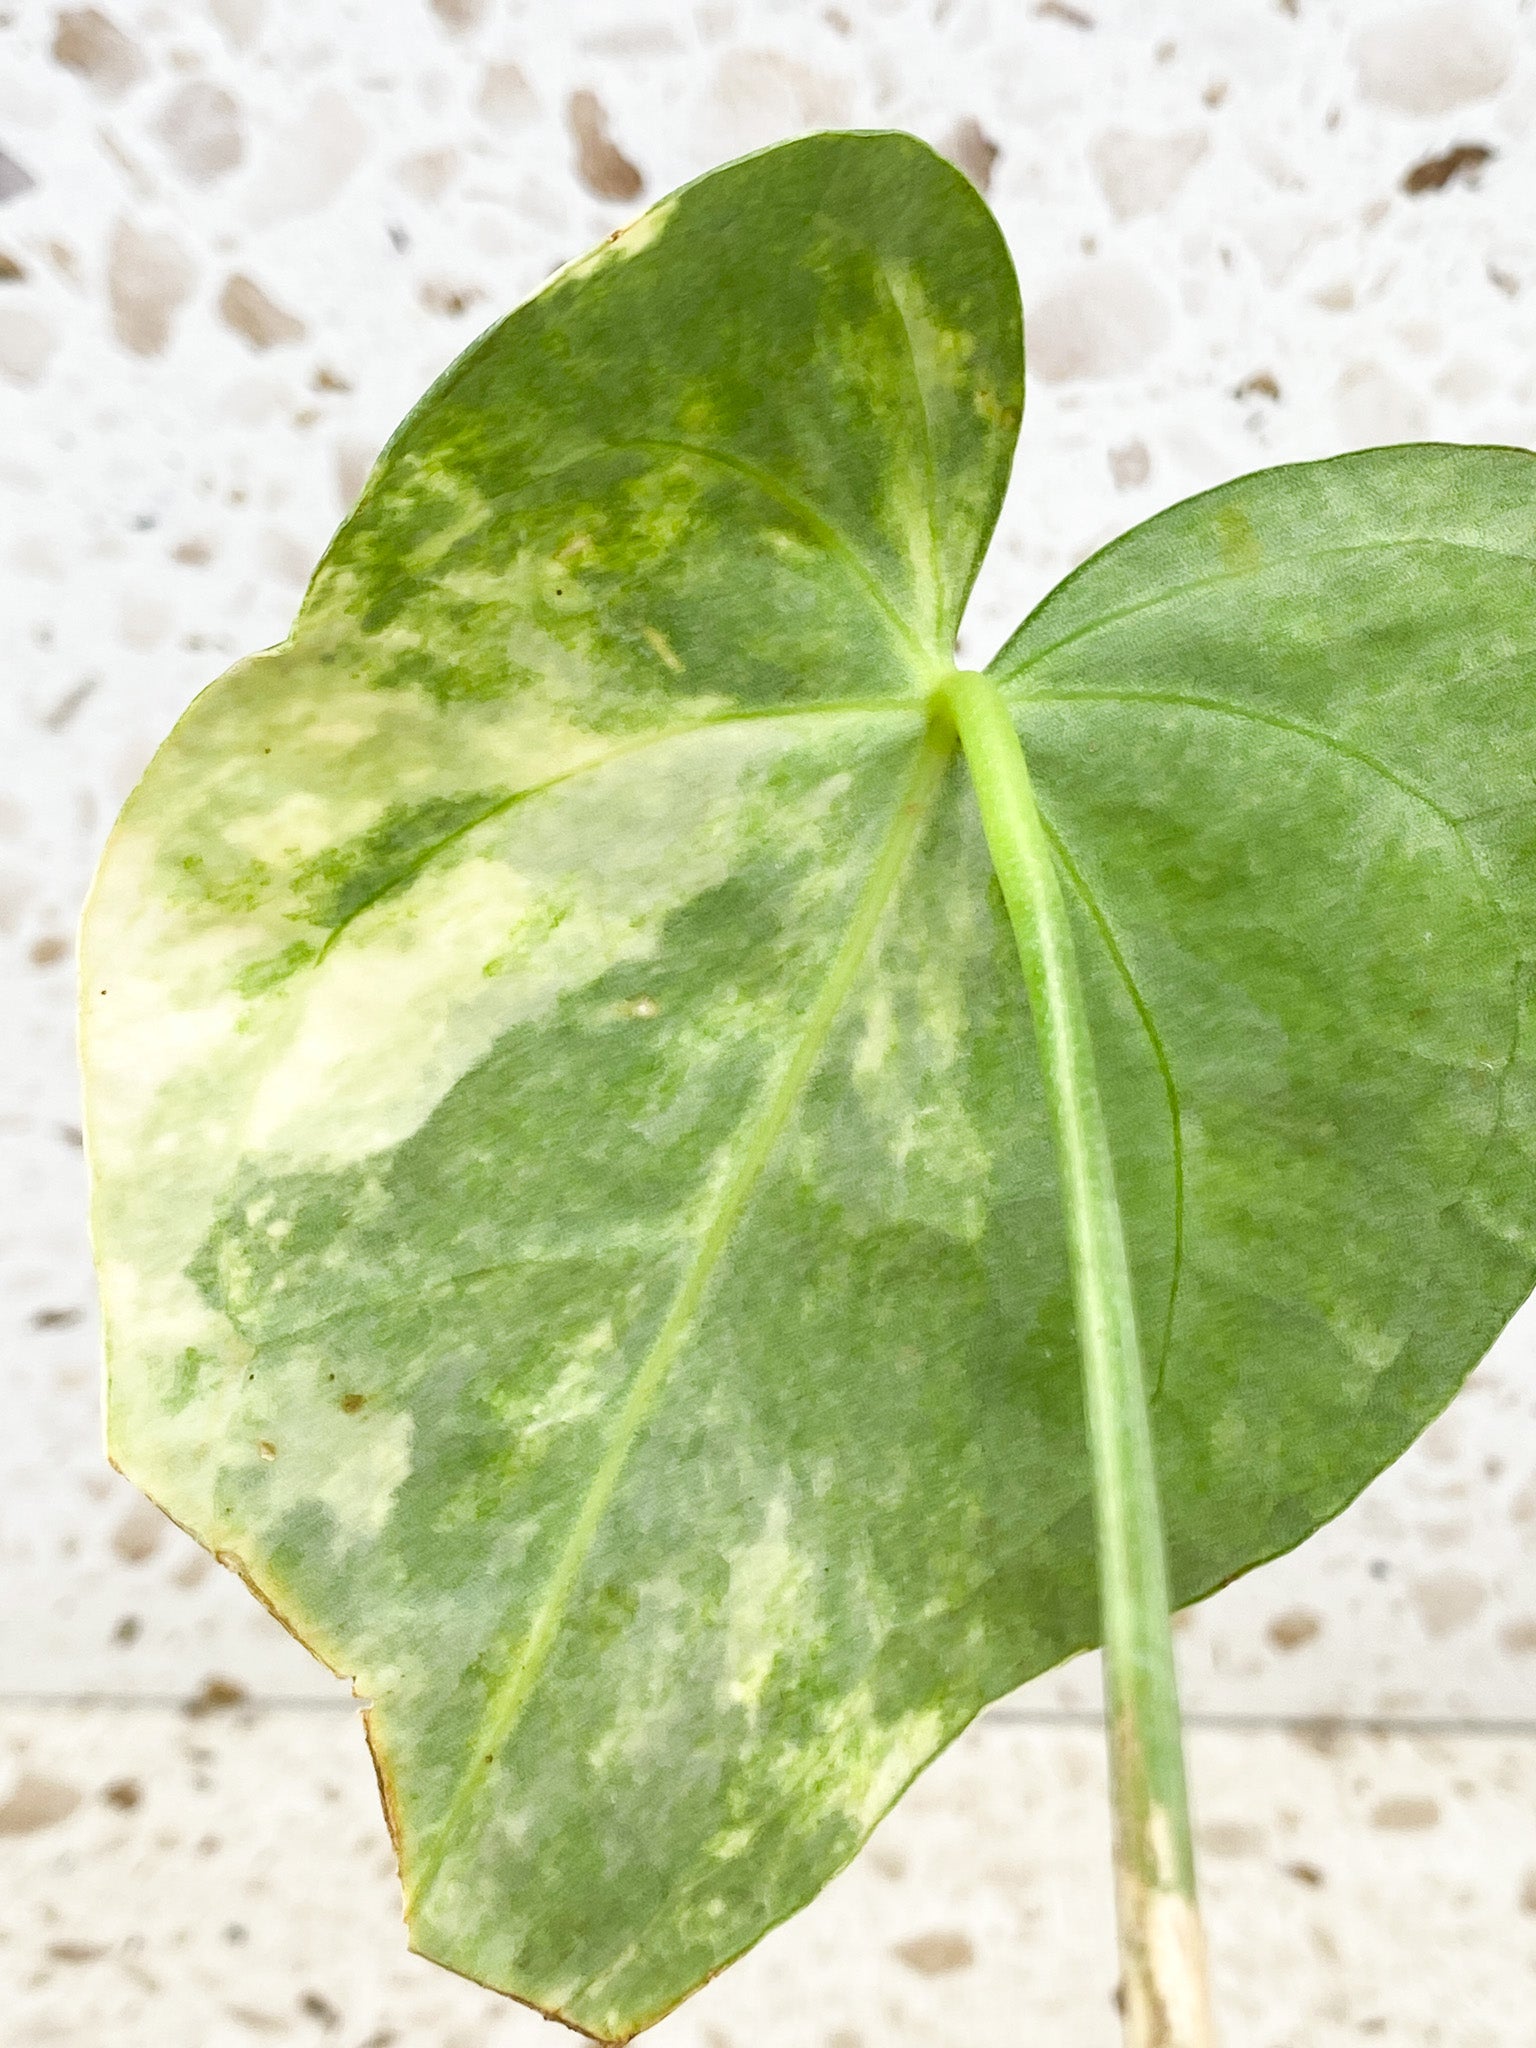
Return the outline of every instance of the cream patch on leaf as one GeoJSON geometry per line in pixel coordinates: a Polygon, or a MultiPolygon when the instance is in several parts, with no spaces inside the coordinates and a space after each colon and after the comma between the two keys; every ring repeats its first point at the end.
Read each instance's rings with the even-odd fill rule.
{"type": "Polygon", "coordinates": [[[408,1137],[507,1029],[546,1013],[561,995],[587,985],[620,962],[651,957],[669,913],[728,876],[749,823],[736,800],[740,772],[774,736],[745,729],[680,738],[677,748],[700,747],[710,779],[663,781],[649,755],[632,755],[585,781],[566,804],[562,831],[531,805],[507,812],[499,837],[488,832],[484,851],[423,869],[408,890],[393,892],[352,921],[333,950],[289,981],[282,997],[289,1043],[257,1087],[244,1132],[246,1149],[296,1163],[346,1164],[408,1137]],[[580,855],[573,855],[569,825],[573,805],[581,805],[580,855]]]}
{"type": "Polygon", "coordinates": [[[762,1532],[753,1542],[728,1552],[729,1578],[724,1676],[717,1690],[722,1704],[744,1708],[750,1724],[755,1724],[774,1665],[781,1652],[790,1651],[815,1622],[814,1562],[789,1541],[789,1502],[779,1494],[770,1503],[762,1532]]]}
{"type": "Polygon", "coordinates": [[[862,1835],[875,1825],[914,1774],[928,1761],[945,1737],[944,1717],[935,1709],[912,1711],[892,1722],[880,1719],[869,1687],[853,1690],[826,1711],[813,1745],[785,1756],[780,1775],[801,1776],[800,1798],[809,1809],[840,1812],[862,1835]]]}
{"type": "Polygon", "coordinates": [[[314,1487],[314,1496],[330,1510],[341,1533],[353,1543],[376,1536],[389,1519],[397,1492],[411,1473],[414,1417],[408,1410],[374,1412],[367,1408],[349,1420],[349,1433],[343,1453],[334,1460],[326,1476],[314,1487]]]}

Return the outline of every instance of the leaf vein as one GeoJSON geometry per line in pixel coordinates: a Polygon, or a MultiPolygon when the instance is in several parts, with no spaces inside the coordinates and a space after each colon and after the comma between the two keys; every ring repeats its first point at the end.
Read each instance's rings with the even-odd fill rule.
{"type": "Polygon", "coordinates": [[[1194,593],[1244,581],[1299,563],[1366,554],[1391,553],[1411,548],[1481,555],[1536,568],[1536,558],[1513,551],[1428,536],[1349,544],[1301,551],[1174,585],[1150,597],[1104,613],[1025,656],[1013,669],[1001,667],[1010,648],[1071,583],[1100,557],[1093,557],[1046,596],[988,665],[988,673],[995,673],[1000,685],[1015,682],[1065,648],[1127,620],[1164,607],[1194,593]]]}
{"type": "Polygon", "coordinates": [[[310,966],[318,966],[348,927],[375,904],[409,887],[444,849],[523,803],[650,748],[720,727],[775,719],[833,715],[889,715],[898,712],[916,716],[916,706],[904,700],[853,700],[800,707],[775,707],[771,710],[741,711],[692,722],[647,735],[603,753],[543,781],[512,792],[422,847],[416,858],[356,904],[332,927],[310,966]]]}
{"type": "Polygon", "coordinates": [[[1310,741],[1369,770],[1430,811],[1452,835],[1486,890],[1487,882],[1456,815],[1445,808],[1426,791],[1369,751],[1352,745],[1320,728],[1287,716],[1192,693],[1117,690],[1088,688],[1031,692],[1030,702],[1098,701],[1137,705],[1159,705],[1203,711],[1261,725],[1310,741]]]}

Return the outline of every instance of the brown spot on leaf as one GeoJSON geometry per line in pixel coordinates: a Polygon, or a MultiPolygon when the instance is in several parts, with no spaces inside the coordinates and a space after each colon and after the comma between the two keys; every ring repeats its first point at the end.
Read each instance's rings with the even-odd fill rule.
{"type": "Polygon", "coordinates": [[[365,1407],[367,1397],[360,1393],[352,1392],[343,1396],[340,1402],[340,1406],[343,1412],[349,1415],[357,1414],[365,1407]]]}
{"type": "Polygon", "coordinates": [[[1316,1615],[1306,1610],[1296,1609],[1280,1614],[1271,1621],[1266,1631],[1269,1642],[1278,1650],[1285,1653],[1296,1650],[1314,1639],[1321,1633],[1322,1623],[1316,1615]]]}
{"type": "Polygon", "coordinates": [[[1440,155],[1422,160],[1407,171],[1401,181],[1402,190],[1412,197],[1441,190],[1455,180],[1475,184],[1479,172],[1497,154],[1491,147],[1480,144],[1459,144],[1440,155]]]}
{"type": "Polygon", "coordinates": [[[1418,1831],[1435,1826],[1440,1818],[1440,1809],[1437,1801],[1430,1797],[1399,1796],[1380,1800],[1370,1815],[1372,1826],[1391,1831],[1418,1831]]]}
{"type": "Polygon", "coordinates": [[[303,322],[273,301],[253,279],[237,272],[227,280],[218,300],[218,310],[226,325],[239,334],[258,352],[303,339],[306,330],[303,322]]]}
{"type": "Polygon", "coordinates": [[[200,1718],[243,1705],[249,1699],[245,1688],[231,1680],[216,1676],[209,1676],[197,1694],[184,1704],[184,1711],[190,1718],[200,1718]]]}
{"type": "Polygon", "coordinates": [[[105,1803],[120,1811],[131,1811],[141,1803],[142,1789],[137,1781],[125,1778],[113,1781],[103,1788],[101,1797],[105,1803]]]}
{"type": "Polygon", "coordinates": [[[969,1938],[960,1930],[934,1930],[910,1938],[895,1945],[894,1952],[898,1959],[914,1971],[927,1975],[947,1974],[970,1967],[975,1961],[974,1948],[969,1938]]]}
{"type": "Polygon", "coordinates": [[[57,63],[85,78],[95,90],[110,98],[122,94],[144,74],[145,62],[136,45],[97,8],[63,10],[57,17],[51,55],[57,63]]]}
{"type": "Polygon", "coordinates": [[[567,104],[567,123],[576,146],[575,169],[583,185],[597,197],[617,201],[632,200],[640,194],[644,183],[639,169],[620,151],[609,136],[607,114],[595,93],[584,89],[572,93],[567,104]]]}
{"type": "Polygon", "coordinates": [[[26,1772],[19,1778],[8,1798],[0,1803],[0,1836],[15,1836],[38,1832],[58,1824],[72,1814],[80,1802],[80,1794],[72,1787],[48,1776],[26,1772]]]}
{"type": "Polygon", "coordinates": [[[143,357],[161,354],[169,342],[173,317],[191,292],[195,268],[177,240],[167,232],[142,230],[127,221],[118,223],[110,240],[108,260],[108,289],[116,336],[127,349],[143,357]]]}
{"type": "Polygon", "coordinates": [[[968,177],[975,187],[984,194],[989,191],[994,168],[1001,153],[999,144],[992,139],[973,116],[965,116],[957,122],[940,145],[941,153],[968,177]]]}

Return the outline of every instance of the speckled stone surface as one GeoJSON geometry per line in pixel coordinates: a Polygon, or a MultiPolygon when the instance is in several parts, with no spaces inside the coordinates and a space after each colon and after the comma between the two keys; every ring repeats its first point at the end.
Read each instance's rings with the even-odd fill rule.
{"type": "MultiPolygon", "coordinates": [[[[1017,257],[1030,325],[1032,386],[1014,488],[963,642],[982,660],[1038,596],[1093,548],[1170,501],[1259,465],[1408,437],[1536,444],[1536,6],[1315,0],[842,0],[565,0],[121,0],[90,8],[0,0],[0,917],[7,1057],[0,1072],[0,1679],[13,1774],[0,1779],[0,2032],[8,2043],[495,2042],[538,2025],[404,1956],[365,1757],[333,1683],[231,1582],[102,1465],[72,1050],[72,932],[80,897],[111,815],[176,712],[235,655],[281,635],[309,569],[398,415],[482,324],[659,193],[727,156],[821,124],[905,126],[935,141],[986,186],[1017,257]],[[177,1706],[214,1680],[256,1704],[187,1720],[177,1706]]],[[[1536,1834],[1536,1323],[1526,1316],[1415,1451],[1306,1548],[1220,1595],[1180,1625],[1193,1739],[1222,2002],[1230,2041],[1508,2043],[1525,2038],[1536,1937],[1536,1834]],[[1392,1735],[1326,1731],[1338,1719],[1395,1723],[1392,1735]]],[[[1102,1808],[1089,1662],[1032,1686],[933,1771],[834,1892],[668,2025],[712,2048],[737,2038],[1112,2041],[1102,1808]]]]}
{"type": "MultiPolygon", "coordinates": [[[[563,2031],[405,1953],[389,1853],[353,1717],[325,1710],[185,1714],[97,1708],[0,1714],[0,1833],[8,1879],[0,1923],[0,2011],[7,2048],[106,2043],[118,2048],[246,2048],[261,2041],[333,2041],[346,2048],[556,2048],[563,2031]]],[[[1507,2048],[1527,2039],[1536,1931],[1536,1758],[1529,1743],[1499,1737],[1332,1734],[1198,1730],[1191,1741],[1208,1916],[1226,2040],[1252,2048],[1340,2048],[1377,2038],[1395,2048],[1507,2048]]],[[[936,1764],[823,1897],[660,2025],[656,2048],[985,2048],[1015,2041],[1113,2048],[1115,1964],[1106,1887],[1103,1753],[1095,1731],[981,1723],[936,1764]]]]}

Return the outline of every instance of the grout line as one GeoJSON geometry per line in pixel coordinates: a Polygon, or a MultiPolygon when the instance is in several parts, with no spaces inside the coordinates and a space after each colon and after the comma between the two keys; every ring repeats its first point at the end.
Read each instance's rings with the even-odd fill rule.
{"type": "MultiPolygon", "coordinates": [[[[1320,1736],[1355,1735],[1453,1736],[1521,1740],[1536,1739],[1536,1719],[1435,1716],[1380,1716],[1320,1713],[1277,1714],[1194,1711],[1183,1714],[1184,1725],[1194,1730],[1229,1733],[1312,1733],[1320,1736]]],[[[250,1694],[216,1707],[200,1707],[194,1696],[179,1694],[64,1693],[0,1691],[0,1713],[10,1710],[162,1712],[175,1710],[194,1720],[240,1714],[346,1714],[361,1712],[366,1702],[349,1698],[250,1694]]],[[[1063,1728],[1099,1732],[1103,1721],[1098,1710],[1016,1708],[997,1703],[981,1711],[971,1727],[1063,1728]]]]}

